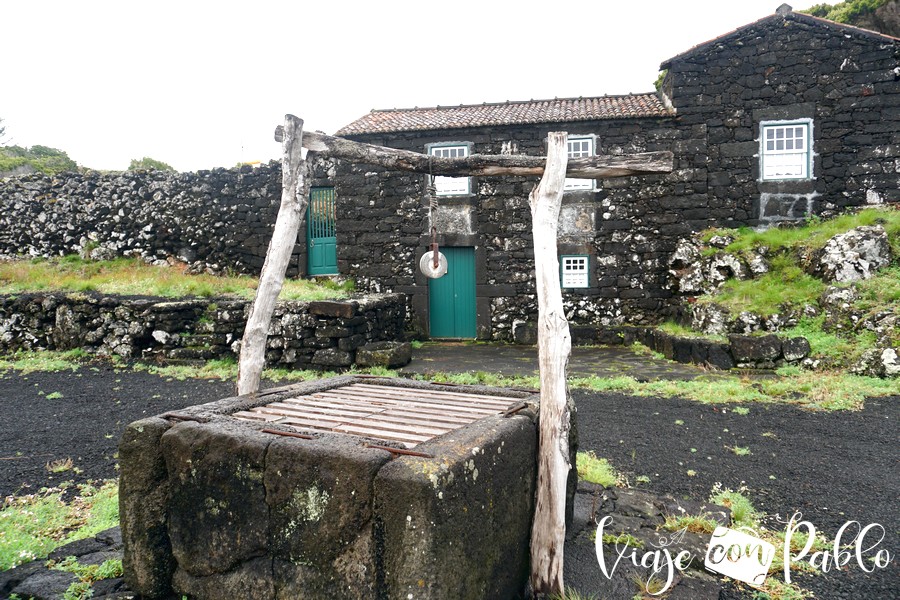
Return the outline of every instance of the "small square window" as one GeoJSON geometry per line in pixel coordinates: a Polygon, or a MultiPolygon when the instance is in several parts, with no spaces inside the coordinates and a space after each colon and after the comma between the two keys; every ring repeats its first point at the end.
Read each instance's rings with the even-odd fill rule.
{"type": "Polygon", "coordinates": [[[561,278],[561,287],[570,289],[575,288],[585,288],[589,287],[589,257],[586,255],[563,255],[560,262],[561,278]]]}
{"type": "MultiPolygon", "coordinates": [[[[593,156],[595,153],[594,137],[569,137],[567,141],[568,158],[581,158],[593,156]]],[[[590,190],[595,188],[595,180],[589,179],[565,178],[564,190],[590,190]]]]}
{"type": "Polygon", "coordinates": [[[764,122],[760,124],[761,129],[760,158],[760,174],[762,180],[805,179],[811,178],[811,145],[812,119],[791,122],[779,121],[764,122]]]}
{"type": "MultiPolygon", "coordinates": [[[[436,176],[432,179],[437,196],[465,195],[470,192],[470,177],[458,177],[436,176]]],[[[462,145],[450,145],[434,146],[430,147],[429,152],[432,156],[444,158],[462,158],[469,155],[469,146],[460,144],[462,145]]]]}

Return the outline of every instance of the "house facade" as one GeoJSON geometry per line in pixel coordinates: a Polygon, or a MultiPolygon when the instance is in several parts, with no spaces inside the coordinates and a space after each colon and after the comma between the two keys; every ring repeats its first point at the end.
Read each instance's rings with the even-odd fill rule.
{"type": "MultiPolygon", "coordinates": [[[[338,131],[337,135],[363,142],[449,157],[478,153],[544,155],[548,131],[567,131],[570,157],[666,150],[674,153],[674,171],[665,174],[598,180],[567,180],[559,229],[560,274],[567,316],[576,328],[632,323],[649,324],[675,315],[680,308],[667,272],[678,240],[708,227],[766,226],[837,212],[848,207],[900,202],[900,39],[795,13],[785,4],[776,13],[662,62],[666,73],[659,93],[371,112],[338,131]]],[[[429,177],[337,161],[328,183],[313,192],[336,198],[330,270],[355,278],[361,289],[407,293],[415,328],[432,337],[530,341],[537,314],[528,195],[537,179],[524,177],[434,178],[437,202],[432,218],[425,192],[429,177]],[[431,281],[418,271],[418,261],[435,237],[450,264],[448,275],[431,281]]]]}

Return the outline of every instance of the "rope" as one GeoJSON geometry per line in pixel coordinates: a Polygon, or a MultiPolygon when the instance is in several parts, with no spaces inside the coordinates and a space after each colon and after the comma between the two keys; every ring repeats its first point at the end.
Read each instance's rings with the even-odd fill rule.
{"type": "Polygon", "coordinates": [[[439,267],[439,254],[437,238],[437,231],[434,222],[435,217],[438,207],[438,203],[436,193],[436,189],[434,185],[434,177],[432,173],[432,161],[433,155],[429,153],[429,182],[426,188],[426,194],[428,195],[431,227],[431,239],[432,263],[435,270],[439,267]]]}

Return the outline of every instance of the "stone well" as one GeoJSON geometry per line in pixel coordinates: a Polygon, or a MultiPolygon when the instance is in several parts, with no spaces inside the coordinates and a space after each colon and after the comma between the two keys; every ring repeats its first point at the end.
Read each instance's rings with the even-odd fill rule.
{"type": "Polygon", "coordinates": [[[528,574],[528,545],[533,509],[537,431],[532,409],[537,396],[521,391],[350,376],[267,390],[254,397],[231,398],[133,422],[127,427],[120,445],[120,507],[126,581],[132,590],[151,599],[182,593],[194,598],[330,598],[387,599],[514,598],[522,591],[528,574]],[[360,400],[352,396],[353,389],[384,399],[399,398],[390,409],[397,426],[377,422],[382,409],[372,410],[374,422],[335,424],[334,416],[360,400]],[[449,406],[476,419],[428,416],[449,406]],[[489,416],[469,407],[488,395],[489,416]],[[321,409],[322,420],[309,417],[317,405],[321,409]]]}

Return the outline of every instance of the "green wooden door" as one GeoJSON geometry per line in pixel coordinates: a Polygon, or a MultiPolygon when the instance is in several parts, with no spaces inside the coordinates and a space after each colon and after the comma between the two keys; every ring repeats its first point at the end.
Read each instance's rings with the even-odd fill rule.
{"type": "Polygon", "coordinates": [[[446,256],[448,263],[448,272],[441,278],[429,280],[429,296],[430,336],[436,338],[476,338],[475,252],[473,247],[441,247],[440,251],[446,256]]]}
{"type": "Polygon", "coordinates": [[[338,274],[335,223],[335,207],[334,188],[311,188],[310,193],[307,215],[308,275],[331,275],[338,274]]]}

